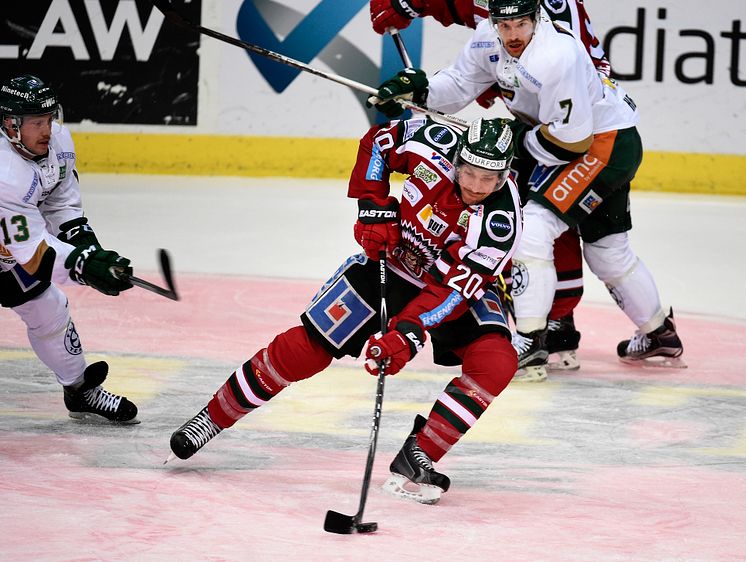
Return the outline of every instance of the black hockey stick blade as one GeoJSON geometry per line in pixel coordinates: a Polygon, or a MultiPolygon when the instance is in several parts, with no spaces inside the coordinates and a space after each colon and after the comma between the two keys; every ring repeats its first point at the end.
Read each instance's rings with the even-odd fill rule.
{"type": "Polygon", "coordinates": [[[328,532],[340,534],[370,533],[377,531],[378,526],[376,522],[361,523],[357,522],[356,517],[342,514],[331,510],[328,510],[324,522],[324,530],[328,532]]]}
{"type": "Polygon", "coordinates": [[[170,259],[168,253],[163,249],[159,249],[159,256],[161,271],[168,288],[164,288],[132,275],[125,276],[129,282],[133,285],[173,300],[179,300],[173,280],[170,263],[170,259]]]}

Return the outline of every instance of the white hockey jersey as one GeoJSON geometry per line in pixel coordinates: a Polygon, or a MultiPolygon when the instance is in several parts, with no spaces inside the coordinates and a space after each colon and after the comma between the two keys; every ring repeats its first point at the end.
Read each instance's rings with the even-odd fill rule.
{"type": "Polygon", "coordinates": [[[497,32],[487,19],[479,23],[470,41],[454,64],[433,76],[429,82],[428,107],[449,113],[460,111],[490,85],[498,82],[506,108],[516,117],[534,128],[526,135],[524,144],[533,157],[542,164],[551,166],[565,163],[542,147],[536,138],[540,126],[559,143],[570,145],[585,140],[593,134],[632,127],[638,123],[639,118],[635,105],[623,89],[613,81],[600,76],[580,40],[562,27],[554,25],[543,12],[532,39],[518,59],[514,58],[503,48],[497,32]]]}
{"type": "Polygon", "coordinates": [[[53,122],[47,157],[30,160],[21,156],[5,136],[0,135],[0,271],[11,271],[17,264],[24,264],[32,259],[39,245],[44,241],[57,252],[52,280],[59,284],[72,282],[63,263],[74,247],[57,239],[60,224],[84,215],[75,169],[76,155],[70,132],[63,126],[53,122]]]}

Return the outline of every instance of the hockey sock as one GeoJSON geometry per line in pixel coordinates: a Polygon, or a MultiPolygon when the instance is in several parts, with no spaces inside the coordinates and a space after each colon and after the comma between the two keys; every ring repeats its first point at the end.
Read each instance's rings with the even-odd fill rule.
{"type": "Polygon", "coordinates": [[[571,229],[564,232],[554,241],[554,260],[557,276],[557,284],[551,310],[548,318],[555,320],[571,314],[580,302],[583,292],[583,279],[582,254],[578,231],[571,229]]]}
{"type": "Polygon", "coordinates": [[[327,367],[333,358],[320,345],[310,338],[303,327],[298,326],[278,335],[267,347],[261,350],[230,375],[208,404],[208,411],[213,421],[222,428],[229,428],[248,413],[265,403],[293,382],[307,378],[327,367]]]}
{"type": "Polygon", "coordinates": [[[463,361],[462,375],[452,380],[438,398],[429,415],[427,422],[417,437],[417,443],[428,456],[435,462],[441,459],[460,438],[473,426],[495,397],[507,386],[517,369],[516,355],[509,340],[504,336],[497,334],[489,334],[456,351],[463,361]]]}

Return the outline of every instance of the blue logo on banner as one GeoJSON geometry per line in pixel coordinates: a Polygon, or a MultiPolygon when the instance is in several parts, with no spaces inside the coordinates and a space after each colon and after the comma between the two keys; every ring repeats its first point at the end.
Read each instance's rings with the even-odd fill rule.
{"type": "MultiPolygon", "coordinates": [[[[390,37],[382,36],[382,62],[380,70],[358,46],[342,37],[339,32],[363,9],[367,9],[367,0],[321,0],[311,12],[305,16],[291,6],[286,6],[272,0],[244,0],[239,10],[236,23],[238,35],[242,40],[314,67],[311,61],[317,57],[338,75],[375,87],[401,70],[403,64],[390,37]],[[284,36],[284,40],[278,39],[278,34],[284,36]]],[[[248,53],[258,70],[275,92],[282,93],[302,71],[254,53],[248,53]]],[[[420,66],[422,46],[422,20],[416,20],[400,34],[407,42],[407,47],[414,66],[420,66]]],[[[380,113],[369,111],[369,116],[374,119],[387,120],[380,113]]],[[[358,98],[362,105],[368,95],[359,91],[358,98]]],[[[370,33],[376,35],[371,26],[370,33]]]]}

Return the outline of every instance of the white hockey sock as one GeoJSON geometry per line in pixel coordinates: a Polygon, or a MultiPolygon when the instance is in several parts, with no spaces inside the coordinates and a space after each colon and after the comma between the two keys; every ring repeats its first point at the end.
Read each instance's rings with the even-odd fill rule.
{"type": "Polygon", "coordinates": [[[637,327],[643,333],[651,332],[663,324],[666,314],[661,305],[657,287],[651,273],[642,261],[638,259],[630,271],[621,277],[607,282],[606,286],[616,303],[637,327]]]}
{"type": "Polygon", "coordinates": [[[516,328],[519,332],[527,333],[546,328],[547,318],[550,311],[557,283],[556,270],[552,261],[528,258],[521,261],[513,259],[514,274],[512,278],[516,279],[516,271],[522,277],[520,285],[514,288],[512,293],[516,318],[516,328]]]}

